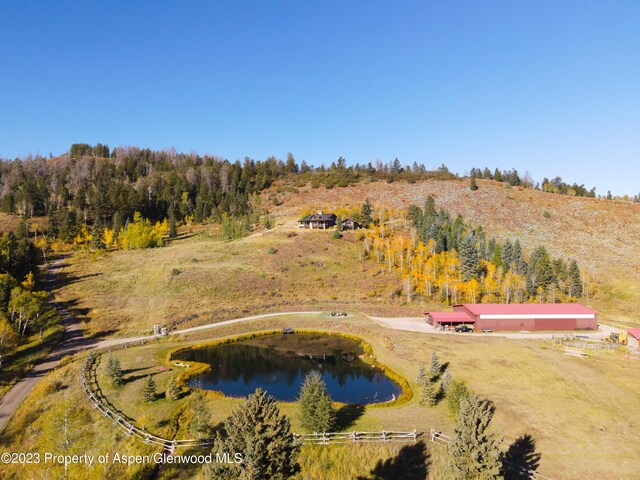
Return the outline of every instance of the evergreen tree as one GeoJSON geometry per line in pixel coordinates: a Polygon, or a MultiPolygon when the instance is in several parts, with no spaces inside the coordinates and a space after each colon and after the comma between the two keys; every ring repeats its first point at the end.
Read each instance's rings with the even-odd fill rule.
{"type": "Polygon", "coordinates": [[[522,250],[520,242],[517,238],[513,246],[512,256],[512,260],[514,265],[514,273],[521,275],[526,274],[526,264],[522,250]]]}
{"type": "Polygon", "coordinates": [[[170,215],[169,224],[169,238],[173,239],[177,237],[178,233],[177,232],[177,228],[175,216],[173,213],[170,215]]]}
{"type": "Polygon", "coordinates": [[[513,258],[513,246],[510,240],[508,239],[502,244],[502,264],[505,271],[510,269],[514,261],[513,258]]]}
{"type": "Polygon", "coordinates": [[[166,391],[166,397],[169,399],[174,401],[179,399],[180,397],[180,390],[176,381],[174,377],[170,382],[166,391]]]}
{"type": "Polygon", "coordinates": [[[460,410],[461,402],[469,397],[470,393],[464,382],[456,380],[453,380],[447,390],[447,403],[449,412],[454,416],[456,416],[460,410]]]}
{"type": "Polygon", "coordinates": [[[363,228],[369,228],[373,221],[373,208],[369,200],[370,199],[366,199],[362,207],[361,212],[361,220],[363,228]]]}
{"type": "Polygon", "coordinates": [[[447,395],[452,382],[452,375],[447,371],[442,375],[441,382],[441,386],[444,394],[447,395]]]}
{"type": "Polygon", "coordinates": [[[475,191],[478,190],[478,187],[475,176],[471,178],[470,183],[470,189],[471,191],[475,191]]]}
{"type": "Polygon", "coordinates": [[[93,249],[99,250],[105,248],[105,244],[103,240],[103,235],[104,229],[101,222],[99,216],[95,221],[93,225],[92,232],[91,245],[93,249]]]}
{"type": "Polygon", "coordinates": [[[157,399],[156,384],[151,375],[148,375],[143,385],[142,390],[142,397],[145,402],[152,402],[157,399]]]}
{"type": "Polygon", "coordinates": [[[460,272],[462,281],[466,282],[473,278],[477,278],[479,270],[479,257],[477,248],[473,236],[467,234],[462,240],[459,245],[460,263],[460,272]]]}
{"type": "Polygon", "coordinates": [[[420,363],[419,366],[419,370],[416,381],[417,381],[418,385],[421,386],[425,384],[429,379],[424,363],[420,363]]]}
{"type": "Polygon", "coordinates": [[[439,361],[438,354],[434,351],[432,351],[430,365],[430,373],[432,377],[439,377],[441,372],[442,366],[439,361]]]}
{"type": "Polygon", "coordinates": [[[60,237],[63,241],[67,243],[71,243],[77,234],[77,227],[76,216],[74,211],[63,207],[61,215],[61,222],[59,232],[60,237]]]}
{"type": "Polygon", "coordinates": [[[283,480],[290,478],[298,473],[300,469],[297,459],[300,447],[290,430],[290,423],[286,416],[281,415],[274,398],[267,395],[265,391],[257,389],[238,410],[234,411],[224,424],[225,435],[218,434],[214,444],[213,453],[231,452],[242,454],[243,462],[236,464],[220,464],[215,462],[205,465],[203,469],[206,477],[214,479],[231,478],[242,480],[260,480],[264,479],[283,480]]]}
{"type": "Polygon", "coordinates": [[[568,273],[568,277],[570,292],[570,296],[576,298],[582,297],[583,291],[583,285],[581,279],[581,274],[576,260],[572,260],[569,267],[568,273]]]}
{"type": "Polygon", "coordinates": [[[433,406],[437,403],[437,395],[438,393],[436,389],[435,381],[429,378],[423,383],[421,390],[420,401],[420,405],[433,406]]]}
{"type": "Polygon", "coordinates": [[[548,292],[551,287],[555,284],[555,275],[553,266],[548,255],[545,255],[538,259],[538,260],[535,264],[532,278],[535,289],[542,288],[543,292],[548,292]]]}
{"type": "Polygon", "coordinates": [[[490,433],[490,425],[493,415],[493,408],[489,402],[481,399],[477,396],[472,394],[461,402],[460,410],[456,419],[456,425],[450,447],[450,470],[454,479],[459,480],[475,479],[480,480],[492,480],[501,478],[500,441],[494,434],[490,433]]]}
{"type": "Polygon", "coordinates": [[[106,372],[111,381],[112,385],[115,387],[121,386],[124,382],[123,375],[119,358],[114,356],[113,354],[110,354],[107,361],[106,368],[106,372]]]}
{"type": "Polygon", "coordinates": [[[335,412],[333,408],[331,399],[327,391],[326,386],[319,372],[314,370],[308,373],[305,377],[299,393],[300,420],[303,427],[311,432],[327,432],[332,430],[335,424],[335,412]]]}

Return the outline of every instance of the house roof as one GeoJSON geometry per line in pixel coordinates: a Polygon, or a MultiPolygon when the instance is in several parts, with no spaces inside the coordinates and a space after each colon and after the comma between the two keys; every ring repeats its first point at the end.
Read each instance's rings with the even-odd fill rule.
{"type": "Polygon", "coordinates": [[[301,222],[314,221],[335,221],[337,217],[336,216],[335,214],[309,214],[300,220],[301,222]]]}
{"type": "Polygon", "coordinates": [[[566,303],[562,304],[558,303],[548,304],[530,303],[532,304],[468,304],[454,305],[464,307],[474,315],[521,315],[525,314],[534,315],[551,315],[555,314],[562,315],[597,315],[597,312],[582,305],[577,303],[566,303]]]}
{"type": "Polygon", "coordinates": [[[456,322],[471,323],[475,323],[475,319],[471,317],[465,312],[455,312],[425,312],[425,315],[429,315],[434,321],[439,322],[456,322]]]}
{"type": "Polygon", "coordinates": [[[628,329],[628,334],[639,340],[640,340],[640,328],[635,328],[631,329],[628,329]]]}

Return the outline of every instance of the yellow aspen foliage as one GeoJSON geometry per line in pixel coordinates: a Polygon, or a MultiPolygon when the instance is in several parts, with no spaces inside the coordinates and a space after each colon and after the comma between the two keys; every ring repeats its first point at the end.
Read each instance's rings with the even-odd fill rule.
{"type": "Polygon", "coordinates": [[[115,242],[115,232],[113,229],[105,228],[104,232],[103,233],[103,241],[106,247],[109,248],[113,247],[115,242]]]}

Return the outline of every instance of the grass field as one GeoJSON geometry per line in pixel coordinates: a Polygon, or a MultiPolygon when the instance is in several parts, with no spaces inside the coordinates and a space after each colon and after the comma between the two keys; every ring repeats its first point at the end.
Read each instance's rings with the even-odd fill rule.
{"type": "MultiPolygon", "coordinates": [[[[536,449],[542,456],[539,471],[553,479],[633,479],[637,474],[635,459],[640,455],[639,418],[631,414],[640,402],[640,385],[631,381],[640,371],[640,364],[622,351],[592,354],[585,359],[569,358],[552,343],[541,341],[516,341],[497,338],[445,337],[386,330],[359,314],[340,321],[321,316],[296,320],[296,326],[356,334],[371,343],[377,358],[413,383],[419,361],[428,361],[431,350],[435,350],[456,378],[464,379],[474,391],[493,400],[497,410],[494,420],[495,430],[504,436],[505,448],[518,437],[529,433],[536,442],[536,449]]],[[[177,369],[161,373],[166,353],[177,344],[175,337],[146,346],[117,351],[130,382],[115,392],[101,375],[101,387],[114,406],[155,433],[175,433],[174,425],[178,424],[177,436],[190,436],[188,412],[179,422],[168,422],[188,399],[172,402],[162,399],[155,402],[152,409],[140,399],[140,386],[147,374],[154,374],[160,392],[177,369]]],[[[453,432],[453,423],[443,402],[432,409],[420,406],[415,399],[399,407],[368,408],[352,427],[357,430],[410,429],[428,430],[432,427],[447,433],[453,432]]],[[[353,471],[364,476],[381,457],[381,450],[361,446],[356,460],[342,448],[327,447],[318,457],[322,463],[303,456],[301,460],[309,476],[300,478],[346,478],[338,472],[353,471]],[[346,465],[341,458],[350,459],[346,465]]],[[[292,325],[291,318],[273,318],[191,334],[180,340],[186,344],[216,337],[292,325]]],[[[240,400],[212,397],[207,400],[210,406],[212,424],[222,421],[239,404],[240,400]]],[[[20,440],[13,446],[20,446],[29,436],[19,419],[9,424],[9,436],[20,440]]],[[[294,431],[299,429],[295,403],[281,403],[281,410],[291,418],[294,431]]],[[[431,478],[442,478],[442,455],[436,452],[430,472],[431,478]]],[[[86,401],[70,377],[67,395],[86,406],[86,401]]],[[[18,419],[26,415],[25,409],[34,409],[33,405],[21,407],[18,419]]],[[[105,423],[97,416],[95,429],[105,423]]],[[[75,363],[65,368],[78,373],[75,363]]],[[[31,402],[40,402],[31,396],[31,402]]]]}
{"type": "MultiPolygon", "coordinates": [[[[154,324],[162,324],[193,314],[201,314],[192,324],[264,313],[271,311],[333,309],[347,307],[381,312],[387,307],[388,291],[399,289],[399,280],[372,262],[359,260],[360,243],[356,239],[357,232],[350,233],[340,240],[331,239],[331,232],[296,231],[289,229],[276,229],[231,242],[224,242],[210,238],[204,232],[175,242],[163,248],[140,251],[120,251],[99,255],[82,253],[75,256],[64,269],[68,284],[56,292],[58,298],[76,308],[76,312],[89,320],[88,329],[93,335],[108,332],[124,335],[149,333],[154,324]],[[269,254],[271,248],[278,250],[269,254]]],[[[407,313],[421,311],[411,307],[400,311],[407,313]]]]}

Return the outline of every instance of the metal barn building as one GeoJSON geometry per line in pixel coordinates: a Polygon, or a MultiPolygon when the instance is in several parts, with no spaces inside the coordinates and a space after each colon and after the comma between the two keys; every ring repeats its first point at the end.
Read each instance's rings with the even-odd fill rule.
{"type": "Polygon", "coordinates": [[[496,331],[542,331],[597,330],[598,313],[580,304],[461,304],[453,306],[453,312],[426,312],[426,321],[435,327],[452,327],[463,324],[473,325],[475,331],[491,330],[496,331]]]}

